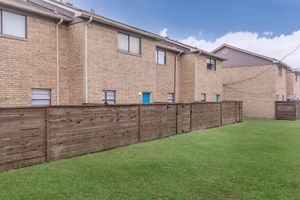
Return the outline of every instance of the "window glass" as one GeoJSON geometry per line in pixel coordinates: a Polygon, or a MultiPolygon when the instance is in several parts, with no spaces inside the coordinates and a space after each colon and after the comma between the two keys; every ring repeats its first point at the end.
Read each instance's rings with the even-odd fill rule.
{"type": "Polygon", "coordinates": [[[32,94],[31,92],[32,100],[32,105],[35,106],[46,106],[51,105],[51,90],[49,89],[32,89],[32,94]]]}
{"type": "Polygon", "coordinates": [[[207,69],[211,70],[215,70],[216,72],[216,60],[209,58],[207,58],[207,69]]]}
{"type": "Polygon", "coordinates": [[[116,104],[116,91],[110,90],[104,90],[102,93],[102,100],[104,103],[111,104],[116,104]]]}
{"type": "Polygon", "coordinates": [[[206,94],[204,93],[202,93],[200,99],[201,102],[206,102],[206,94]]]}
{"type": "Polygon", "coordinates": [[[135,36],[130,36],[130,52],[136,54],[140,54],[140,38],[134,37],[135,36]]]}
{"type": "Polygon", "coordinates": [[[128,53],[129,49],[129,42],[128,44],[129,40],[128,35],[119,33],[118,36],[118,49],[120,50],[127,51],[128,53]]]}
{"type": "Polygon", "coordinates": [[[169,93],[168,96],[168,103],[174,103],[175,101],[175,97],[174,93],[169,93]]]}
{"type": "Polygon", "coordinates": [[[2,34],[2,17],[1,19],[2,15],[2,11],[0,9],[0,34],[2,34]]]}
{"type": "Polygon", "coordinates": [[[25,38],[26,36],[26,17],[21,15],[20,15],[5,11],[2,11],[2,33],[6,35],[8,35],[25,38]]]}
{"type": "Polygon", "coordinates": [[[162,64],[162,65],[166,64],[166,51],[161,50],[157,50],[156,53],[156,61],[158,64],[162,64]]]}

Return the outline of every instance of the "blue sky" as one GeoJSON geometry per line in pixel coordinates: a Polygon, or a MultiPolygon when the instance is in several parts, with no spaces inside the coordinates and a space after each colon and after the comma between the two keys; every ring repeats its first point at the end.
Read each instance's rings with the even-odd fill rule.
{"type": "Polygon", "coordinates": [[[190,36],[200,37],[209,40],[213,40],[229,32],[246,31],[261,33],[266,32],[273,32],[273,35],[288,34],[298,29],[300,24],[300,0],[204,0],[112,0],[67,0],[78,6],[87,9],[92,8],[102,15],[120,21],[157,33],[162,29],[168,27],[169,36],[173,38],[184,38],[190,36]]]}
{"type": "MultiPolygon", "coordinates": [[[[156,33],[158,33],[165,28],[169,37],[210,51],[222,42],[225,42],[249,50],[254,50],[259,53],[279,59],[295,47],[300,43],[300,0],[197,0],[66,0],[77,6],[89,10],[92,8],[99,14],[112,19],[119,21],[156,33]],[[280,45],[282,48],[275,52],[269,51],[280,45]],[[261,44],[262,48],[257,48],[257,44],[261,44]],[[275,44],[270,48],[270,43],[275,44]]],[[[297,62],[295,56],[292,61],[286,61],[300,67],[300,60],[297,62]]]]}

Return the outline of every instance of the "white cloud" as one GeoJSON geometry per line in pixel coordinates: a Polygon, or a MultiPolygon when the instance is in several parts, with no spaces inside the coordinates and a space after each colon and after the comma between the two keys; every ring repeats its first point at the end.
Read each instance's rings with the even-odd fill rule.
{"type": "Polygon", "coordinates": [[[272,37],[273,36],[273,32],[270,32],[267,31],[263,32],[263,35],[267,37],[272,37]]]}
{"type": "Polygon", "coordinates": [[[168,36],[167,31],[168,33],[168,29],[166,28],[165,28],[161,30],[159,34],[159,35],[163,37],[167,37],[168,36]]]}
{"type": "MultiPolygon", "coordinates": [[[[192,36],[181,40],[179,41],[192,46],[197,47],[204,50],[211,51],[225,43],[231,45],[244,49],[257,53],[270,57],[275,58],[279,60],[292,51],[300,44],[300,30],[294,32],[289,35],[283,35],[272,37],[270,31],[267,35],[259,36],[259,34],[254,32],[231,32],[219,38],[212,42],[201,39],[199,40],[192,36]]],[[[294,53],[287,58],[283,61],[290,65],[294,68],[300,68],[300,49],[294,53]]]]}

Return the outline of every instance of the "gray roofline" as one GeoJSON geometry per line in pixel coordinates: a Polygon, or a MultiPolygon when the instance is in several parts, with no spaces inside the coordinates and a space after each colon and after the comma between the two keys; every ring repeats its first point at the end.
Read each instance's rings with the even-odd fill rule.
{"type": "Polygon", "coordinates": [[[171,39],[167,37],[163,37],[159,35],[139,28],[120,22],[104,17],[93,12],[90,12],[70,5],[52,0],[47,0],[63,7],[67,7],[69,9],[73,9],[75,13],[76,12],[80,12],[82,18],[88,19],[93,16],[93,20],[108,25],[127,31],[131,32],[154,39],[159,41],[163,41],[179,46],[188,50],[189,51],[200,51],[204,55],[210,56],[220,60],[226,60],[225,58],[218,56],[208,52],[201,49],[196,48],[171,39]]]}
{"type": "Polygon", "coordinates": [[[23,11],[32,13],[47,17],[55,19],[63,19],[65,21],[70,22],[71,20],[71,18],[58,14],[51,12],[44,11],[40,9],[36,8],[32,6],[24,5],[19,4],[15,2],[6,0],[0,0],[0,4],[13,8],[18,9],[23,11]]]}
{"type": "Polygon", "coordinates": [[[288,65],[285,63],[274,58],[272,58],[259,54],[249,51],[236,47],[226,44],[224,44],[222,45],[211,52],[211,53],[215,54],[216,52],[225,47],[233,49],[237,51],[239,51],[256,57],[267,60],[275,64],[278,64],[283,66],[290,70],[292,70],[292,68],[288,65]]]}

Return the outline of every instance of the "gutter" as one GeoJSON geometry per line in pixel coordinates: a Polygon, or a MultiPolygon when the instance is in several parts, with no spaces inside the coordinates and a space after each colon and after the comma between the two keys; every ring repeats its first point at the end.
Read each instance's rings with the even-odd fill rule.
{"type": "Polygon", "coordinates": [[[56,78],[57,78],[56,83],[57,85],[56,84],[57,96],[57,105],[60,105],[60,71],[59,54],[59,27],[63,22],[64,21],[62,17],[59,22],[56,25],[56,71],[57,73],[56,78]]]}
{"type": "Polygon", "coordinates": [[[83,13],[80,17],[87,18],[93,17],[93,20],[101,23],[104,24],[118,28],[124,30],[138,34],[154,39],[159,40],[166,40],[164,37],[157,35],[153,33],[148,32],[125,24],[100,16],[88,14],[83,13]]]}
{"type": "Polygon", "coordinates": [[[207,52],[199,49],[192,51],[192,53],[196,53],[199,52],[198,56],[199,54],[203,54],[203,55],[211,57],[217,59],[217,60],[226,61],[227,59],[216,55],[212,53],[207,52]]]}
{"type": "Polygon", "coordinates": [[[88,103],[88,40],[87,42],[88,38],[88,30],[87,28],[89,23],[90,25],[91,21],[92,23],[93,17],[89,17],[91,18],[85,23],[84,28],[84,76],[85,84],[84,82],[85,96],[85,103],[88,103]]]}
{"type": "Polygon", "coordinates": [[[194,101],[197,101],[197,96],[198,98],[197,94],[197,90],[196,86],[198,85],[197,72],[198,61],[198,57],[201,53],[202,55],[202,52],[200,50],[199,53],[195,55],[195,88],[194,92],[195,90],[194,97],[194,101]]]}
{"type": "Polygon", "coordinates": [[[10,1],[4,0],[0,0],[0,4],[10,7],[15,8],[20,10],[29,12],[44,16],[51,18],[58,19],[58,20],[62,19],[69,22],[72,21],[70,18],[63,16],[61,16],[57,14],[53,14],[49,12],[47,12],[34,8],[22,5],[21,4],[10,1]]]}

